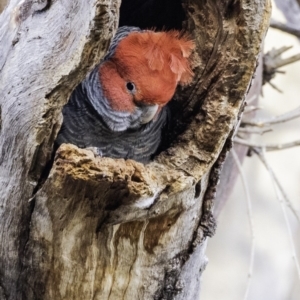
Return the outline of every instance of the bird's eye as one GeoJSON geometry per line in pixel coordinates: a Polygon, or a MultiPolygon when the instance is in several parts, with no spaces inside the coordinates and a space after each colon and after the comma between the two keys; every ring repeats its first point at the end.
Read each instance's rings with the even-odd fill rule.
{"type": "Polygon", "coordinates": [[[135,91],[135,85],[131,82],[127,82],[126,85],[127,90],[132,93],[133,92],[135,91]]]}

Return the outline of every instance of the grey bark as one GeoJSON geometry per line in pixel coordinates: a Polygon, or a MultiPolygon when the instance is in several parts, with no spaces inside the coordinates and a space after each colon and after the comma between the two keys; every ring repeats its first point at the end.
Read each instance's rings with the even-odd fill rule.
{"type": "Polygon", "coordinates": [[[300,4],[299,0],[275,0],[275,2],[276,6],[280,9],[284,16],[286,20],[286,24],[296,29],[300,29],[300,4]]]}
{"type": "MultiPolygon", "coordinates": [[[[215,202],[214,215],[217,219],[223,207],[229,199],[237,177],[239,176],[236,164],[230,152],[224,162],[224,166],[220,178],[220,184],[218,187],[215,202]]],[[[291,29],[291,33],[297,36],[296,31],[299,31],[300,27],[300,0],[274,0],[275,4],[281,11],[286,19],[286,24],[291,29]]],[[[250,100],[252,105],[256,105],[259,100],[259,96],[262,92],[263,78],[263,71],[265,71],[263,67],[263,48],[261,54],[258,60],[258,66],[251,85],[249,92],[246,97],[245,101],[247,104],[250,100]]],[[[249,147],[243,145],[235,144],[234,149],[237,154],[240,161],[242,162],[247,154],[249,149],[249,147]]],[[[244,121],[248,121],[255,116],[255,112],[253,112],[244,117],[244,121]]]]}
{"type": "MultiPolygon", "coordinates": [[[[225,160],[223,168],[220,177],[220,183],[217,188],[216,195],[214,210],[214,217],[217,219],[223,208],[226,202],[229,200],[235,184],[236,180],[240,174],[239,173],[237,165],[232,154],[229,152],[225,160]]],[[[262,91],[263,79],[263,50],[261,50],[258,60],[258,64],[250,86],[249,91],[245,99],[245,105],[249,104],[254,106],[258,104],[259,98],[262,91]]],[[[233,148],[240,162],[242,163],[246,156],[249,150],[249,147],[242,145],[238,144],[234,144],[233,148]]],[[[255,111],[243,116],[243,121],[241,117],[240,122],[250,120],[255,116],[255,111]]],[[[244,134],[245,138],[249,137],[251,134],[244,134]]]]}
{"type": "Polygon", "coordinates": [[[0,0],[0,14],[2,12],[5,7],[7,3],[7,1],[5,0],[0,0]]]}
{"type": "Polygon", "coordinates": [[[205,250],[207,236],[212,235],[214,230],[212,211],[214,197],[221,167],[231,143],[231,139],[243,106],[243,101],[256,66],[260,45],[268,25],[270,10],[269,0],[203,1],[187,1],[183,3],[187,18],[182,27],[195,38],[197,49],[194,59],[195,78],[192,85],[178,92],[175,100],[181,108],[177,119],[188,127],[166,151],[162,152],[151,164],[144,165],[128,160],[95,157],[91,151],[79,149],[72,145],[62,145],[58,150],[49,174],[47,170],[54,140],[61,125],[61,110],[75,87],[104,54],[117,26],[119,1],[100,0],[26,1],[12,0],[0,16],[0,39],[1,43],[0,70],[0,264],[0,299],[195,299],[199,297],[200,275],[206,265],[205,250]]]}

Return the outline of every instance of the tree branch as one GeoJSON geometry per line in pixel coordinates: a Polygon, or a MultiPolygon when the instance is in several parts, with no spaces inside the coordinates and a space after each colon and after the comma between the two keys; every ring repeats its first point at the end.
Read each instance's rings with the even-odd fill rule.
{"type": "Polygon", "coordinates": [[[284,16],[288,25],[298,29],[300,29],[300,8],[298,0],[274,0],[274,1],[279,10],[280,9],[284,16]]]}
{"type": "Polygon", "coordinates": [[[296,62],[300,60],[300,54],[298,54],[291,56],[287,58],[282,58],[281,55],[282,54],[288,50],[291,49],[291,46],[284,46],[282,47],[277,49],[273,49],[265,54],[263,60],[264,67],[263,68],[263,75],[264,85],[266,82],[268,83],[275,89],[279,92],[282,93],[282,91],[272,83],[271,82],[271,81],[274,77],[276,73],[283,73],[277,69],[279,69],[279,68],[292,63],[296,62]]]}
{"type": "Polygon", "coordinates": [[[266,151],[273,151],[282,150],[293,147],[300,146],[300,140],[297,140],[292,142],[280,144],[260,144],[246,140],[236,137],[234,140],[234,142],[245,146],[251,147],[262,148],[266,149],[266,151]]]}
{"type": "Polygon", "coordinates": [[[250,228],[251,238],[251,250],[249,266],[248,277],[247,285],[244,297],[244,300],[247,300],[250,288],[253,271],[255,255],[255,234],[253,220],[252,203],[250,194],[245,174],[241,164],[237,155],[234,149],[232,149],[232,154],[239,171],[242,181],[246,197],[247,203],[247,208],[249,224],[250,228]]]}
{"type": "MultiPolygon", "coordinates": [[[[292,256],[294,260],[297,272],[300,281],[300,267],[297,255],[292,232],[290,225],[290,223],[286,212],[285,205],[287,203],[291,204],[291,203],[286,196],[285,192],[282,189],[281,185],[280,185],[278,180],[269,163],[268,163],[264,153],[264,149],[254,148],[253,149],[254,153],[255,152],[262,162],[267,170],[272,180],[272,181],[277,198],[280,204],[287,228],[289,238],[291,246],[292,252],[292,256]],[[282,201],[284,197],[286,201],[282,201]]],[[[297,214],[296,215],[299,222],[299,218],[297,214]]]]}
{"type": "Polygon", "coordinates": [[[295,36],[299,38],[300,38],[300,29],[292,27],[292,26],[285,24],[273,19],[271,19],[270,26],[272,28],[277,29],[290,34],[295,36]]]}
{"type": "Polygon", "coordinates": [[[243,125],[248,126],[252,126],[261,127],[259,128],[267,127],[271,125],[287,122],[296,118],[300,117],[300,105],[299,107],[281,115],[276,116],[269,119],[261,120],[249,120],[244,121],[243,119],[243,125]]]}
{"type": "Polygon", "coordinates": [[[244,0],[231,1],[215,0],[185,2],[183,29],[195,39],[196,49],[194,67],[195,79],[191,85],[177,92],[175,99],[175,125],[179,123],[180,133],[169,148],[162,152],[147,166],[128,160],[95,157],[91,151],[64,144],[57,150],[53,165],[49,164],[53,143],[61,124],[61,110],[74,88],[103,56],[116,29],[119,17],[119,1],[95,0],[53,1],[46,11],[35,12],[34,1],[11,0],[9,5],[0,16],[1,57],[0,94],[1,118],[0,151],[0,284],[7,299],[125,299],[160,299],[191,300],[199,298],[199,272],[203,271],[206,261],[204,253],[207,235],[212,234],[214,225],[212,212],[219,167],[225,155],[222,151],[231,145],[230,140],[243,106],[243,100],[249,87],[263,39],[268,25],[271,7],[269,0],[253,0],[246,6],[244,0]]]}

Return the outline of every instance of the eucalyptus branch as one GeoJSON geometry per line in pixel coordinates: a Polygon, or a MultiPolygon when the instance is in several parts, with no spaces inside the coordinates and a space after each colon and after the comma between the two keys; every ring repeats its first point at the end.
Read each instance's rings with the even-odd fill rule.
{"type": "Polygon", "coordinates": [[[272,128],[261,128],[245,127],[239,127],[238,130],[239,133],[243,133],[258,134],[262,135],[263,134],[267,132],[273,131],[272,128]]]}
{"type": "MultiPolygon", "coordinates": [[[[270,81],[268,81],[268,84],[274,89],[281,94],[283,94],[283,91],[270,81]]],[[[279,73],[277,71],[274,73],[279,73]]]]}
{"type": "Polygon", "coordinates": [[[268,52],[264,55],[264,67],[270,70],[273,69],[277,69],[284,66],[295,62],[299,60],[300,60],[300,53],[291,56],[286,58],[282,58],[281,55],[285,52],[291,49],[294,46],[283,46],[275,50],[274,48],[268,52]]]}
{"type": "Polygon", "coordinates": [[[282,150],[298,146],[300,146],[300,140],[297,140],[292,142],[280,144],[261,144],[254,142],[249,141],[238,137],[235,137],[234,142],[235,142],[242,145],[255,148],[263,148],[267,151],[273,151],[282,150]]]}
{"type": "Polygon", "coordinates": [[[247,114],[258,110],[262,109],[262,107],[258,106],[251,105],[247,105],[244,110],[243,114],[247,114]]]}
{"type": "Polygon", "coordinates": [[[282,92],[279,88],[274,85],[271,81],[274,77],[276,73],[282,73],[278,69],[282,67],[300,60],[300,53],[291,56],[286,58],[282,58],[282,54],[288,50],[292,48],[292,46],[284,46],[277,49],[273,49],[265,54],[263,58],[263,84],[268,83],[275,89],[280,92],[282,92]]]}
{"type": "Polygon", "coordinates": [[[300,30],[289,25],[285,24],[273,19],[271,19],[270,26],[272,28],[277,29],[290,34],[295,36],[299,38],[300,38],[300,30]]]}
{"type": "Polygon", "coordinates": [[[246,100],[247,104],[246,109],[245,107],[245,111],[249,105],[254,102],[257,103],[257,100],[258,94],[253,94],[250,98],[250,92],[247,96],[246,100]]]}
{"type": "Polygon", "coordinates": [[[242,123],[245,125],[261,127],[269,126],[275,124],[286,122],[294,119],[300,117],[300,106],[295,109],[281,115],[270,118],[271,119],[261,120],[243,121],[242,123]]]}
{"type": "Polygon", "coordinates": [[[285,193],[282,193],[281,186],[277,184],[279,183],[279,182],[277,178],[270,165],[266,159],[264,152],[264,149],[254,148],[253,147],[253,151],[257,154],[261,161],[264,165],[268,172],[272,180],[277,198],[280,204],[287,228],[288,233],[292,251],[292,256],[295,262],[296,267],[299,279],[300,281],[300,267],[298,259],[296,253],[296,248],[293,239],[291,227],[289,221],[286,210],[285,203],[287,203],[287,201],[283,201],[285,197],[285,193]]]}
{"type": "Polygon", "coordinates": [[[247,285],[244,297],[244,300],[248,300],[249,291],[251,283],[253,270],[255,254],[255,234],[253,221],[252,204],[252,203],[248,186],[245,174],[238,157],[234,149],[233,148],[231,152],[241,177],[247,201],[247,210],[250,229],[251,237],[251,250],[249,266],[248,275],[247,285]]]}

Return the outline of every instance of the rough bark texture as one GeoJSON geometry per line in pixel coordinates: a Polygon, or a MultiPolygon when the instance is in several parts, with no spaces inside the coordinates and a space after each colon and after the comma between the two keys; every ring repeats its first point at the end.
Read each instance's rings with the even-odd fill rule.
{"type": "MultiPolygon", "coordinates": [[[[214,217],[217,219],[222,209],[225,204],[229,199],[235,184],[237,177],[240,175],[238,169],[237,165],[232,154],[228,152],[220,177],[220,183],[217,189],[214,210],[214,217]]],[[[246,95],[245,104],[257,105],[259,100],[260,95],[262,90],[263,76],[263,51],[262,49],[258,59],[258,65],[249,90],[248,94],[246,95]]],[[[248,152],[249,148],[243,145],[238,144],[234,144],[233,148],[238,157],[239,161],[243,162],[244,159],[248,152]]],[[[255,111],[243,116],[243,121],[251,120],[255,115],[255,111]]],[[[245,138],[249,137],[250,134],[244,134],[245,138]]],[[[239,121],[242,122],[242,120],[239,121]]]]}
{"type": "Polygon", "coordinates": [[[95,157],[91,151],[79,149],[71,145],[63,145],[57,151],[53,166],[49,164],[53,143],[61,124],[61,110],[72,90],[104,53],[117,26],[119,1],[100,0],[24,1],[12,0],[0,17],[0,36],[2,53],[0,59],[0,191],[0,299],[195,299],[199,298],[200,274],[206,265],[205,252],[206,237],[213,234],[215,224],[212,215],[212,206],[221,167],[231,143],[230,139],[241,111],[243,101],[255,68],[260,46],[268,24],[270,9],[269,0],[204,1],[196,0],[184,1],[183,6],[186,16],[183,26],[195,38],[197,47],[194,62],[195,79],[192,85],[178,92],[175,100],[174,127],[180,134],[168,149],[163,152],[151,163],[145,166],[136,162],[95,157]]]}
{"type": "MultiPolygon", "coordinates": [[[[236,164],[232,155],[229,153],[224,163],[220,179],[220,184],[218,187],[215,202],[214,215],[217,219],[224,205],[230,197],[236,179],[239,175],[236,164]]],[[[286,24],[296,29],[300,29],[300,0],[274,0],[274,1],[279,10],[280,9],[286,20],[286,24]]],[[[259,100],[259,95],[261,94],[263,82],[263,49],[258,61],[258,65],[250,90],[246,97],[246,103],[251,101],[251,105],[256,105],[259,100]]],[[[243,145],[235,144],[234,149],[238,156],[240,161],[242,162],[247,154],[249,148],[243,145]]],[[[255,112],[253,112],[244,117],[244,122],[254,117],[255,112]]]]}

